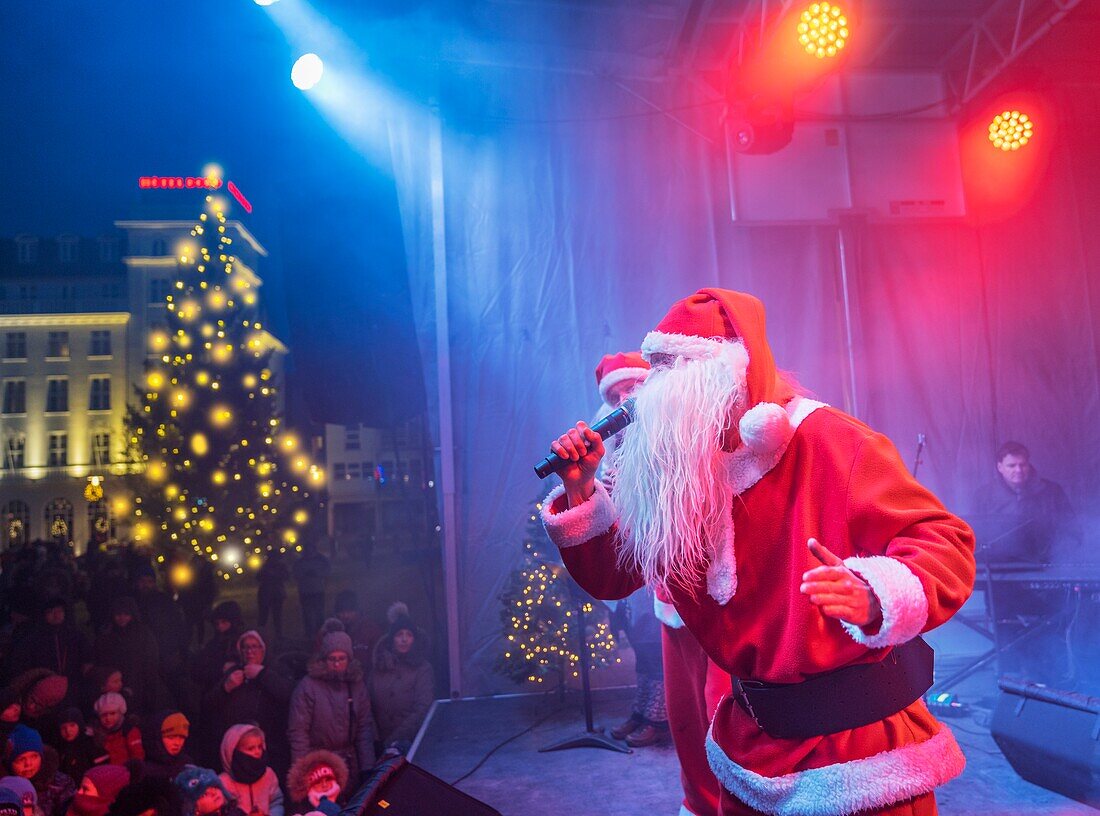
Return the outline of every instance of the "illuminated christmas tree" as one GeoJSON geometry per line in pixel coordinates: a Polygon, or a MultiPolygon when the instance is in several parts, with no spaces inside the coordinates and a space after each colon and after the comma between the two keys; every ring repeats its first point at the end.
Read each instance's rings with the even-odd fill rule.
{"type": "Polygon", "coordinates": [[[276,378],[271,367],[272,355],[281,345],[261,324],[255,276],[235,259],[221,200],[207,195],[207,207],[190,233],[194,241],[178,257],[176,277],[166,299],[167,326],[153,330],[148,344],[160,357],[146,367],[144,388],[137,388],[138,404],[127,411],[130,457],[141,472],[134,479],[134,540],[155,546],[164,558],[196,552],[216,563],[224,579],[243,573],[245,566],[258,567],[262,552],[300,548],[299,540],[313,513],[316,491],[325,477],[293,433],[285,429],[278,411],[276,378]]]}
{"type": "Polygon", "coordinates": [[[496,670],[517,683],[529,682],[542,683],[547,676],[558,676],[561,680],[578,675],[581,650],[578,607],[583,606],[586,623],[586,641],[590,668],[598,668],[622,661],[616,654],[614,636],[603,615],[596,612],[593,604],[569,576],[563,565],[557,561],[553,546],[548,540],[538,515],[542,505],[537,503],[528,520],[522,563],[512,574],[501,597],[502,605],[501,618],[503,626],[502,652],[496,663],[496,670]]]}

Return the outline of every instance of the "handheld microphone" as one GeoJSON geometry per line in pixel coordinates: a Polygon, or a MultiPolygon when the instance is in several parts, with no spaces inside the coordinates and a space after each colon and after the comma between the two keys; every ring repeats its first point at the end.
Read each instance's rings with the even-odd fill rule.
{"type": "MultiPolygon", "coordinates": [[[[634,399],[630,398],[590,428],[605,440],[622,430],[633,421],[634,399]]],[[[570,464],[572,460],[560,457],[556,453],[552,453],[536,465],[534,469],[537,476],[542,480],[552,473],[559,471],[570,464]]]]}

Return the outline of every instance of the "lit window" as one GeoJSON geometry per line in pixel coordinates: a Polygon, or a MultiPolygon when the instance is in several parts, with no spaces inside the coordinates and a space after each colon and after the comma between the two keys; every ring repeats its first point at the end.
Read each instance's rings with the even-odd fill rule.
{"type": "Polygon", "coordinates": [[[112,354],[111,345],[111,332],[108,330],[93,330],[91,333],[89,356],[109,356],[112,354]]]}
{"type": "Polygon", "coordinates": [[[69,410],[68,395],[68,377],[52,377],[47,380],[47,396],[46,413],[53,413],[65,412],[69,410]]]}
{"type": "Polygon", "coordinates": [[[4,357],[7,359],[26,359],[27,355],[27,336],[25,332],[6,332],[5,352],[4,357]]]}
{"type": "Polygon", "coordinates": [[[90,411],[106,411],[111,409],[110,379],[109,375],[91,377],[89,384],[89,405],[88,407],[90,411]]]}
{"type": "Polygon", "coordinates": [[[47,358],[68,358],[70,355],[70,349],[69,332],[65,331],[50,331],[48,337],[47,358]]]}
{"type": "Polygon", "coordinates": [[[22,469],[25,465],[25,436],[21,434],[13,434],[7,438],[5,446],[4,466],[9,469],[22,469]]]}
{"type": "Polygon", "coordinates": [[[110,435],[109,431],[99,431],[93,433],[91,441],[92,457],[92,463],[96,465],[106,465],[110,464],[110,435]]]}
{"type": "Polygon", "coordinates": [[[171,283],[168,279],[158,278],[149,280],[149,292],[148,303],[160,305],[165,305],[167,298],[171,291],[171,283]]]}
{"type": "Polygon", "coordinates": [[[62,466],[67,464],[67,432],[62,431],[58,432],[50,432],[49,437],[48,462],[48,466],[62,466]]]}
{"type": "Polygon", "coordinates": [[[162,256],[167,254],[166,247],[166,242],[162,239],[155,239],[152,244],[152,256],[162,256]]]}
{"type": "Polygon", "coordinates": [[[9,379],[4,381],[3,388],[3,399],[2,410],[3,414],[26,414],[26,382],[22,379],[9,379]]]}

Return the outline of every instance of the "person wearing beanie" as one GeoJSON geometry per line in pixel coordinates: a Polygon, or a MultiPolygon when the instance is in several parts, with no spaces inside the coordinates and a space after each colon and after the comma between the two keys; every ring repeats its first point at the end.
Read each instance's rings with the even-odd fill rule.
{"type": "Polygon", "coordinates": [[[235,799],[223,784],[219,776],[212,770],[188,764],[175,779],[174,783],[182,798],[182,816],[243,816],[243,811],[239,808],[235,799]]]}
{"type": "Polygon", "coordinates": [[[60,770],[74,780],[83,778],[84,774],[102,754],[96,747],[93,739],[86,727],[83,715],[77,707],[70,707],[59,714],[59,738],[58,749],[60,770]]]}
{"type": "Polygon", "coordinates": [[[68,808],[67,816],[105,816],[119,794],[130,782],[130,771],[125,767],[113,764],[103,764],[91,768],[83,775],[81,783],[68,808]]]}
{"type": "Polygon", "coordinates": [[[316,750],[307,753],[293,762],[287,777],[287,793],[291,803],[289,811],[294,816],[318,812],[328,816],[337,816],[349,793],[349,783],[355,778],[349,775],[349,769],[341,757],[330,751],[316,750]]]}
{"type": "Polygon", "coordinates": [[[372,710],[376,723],[378,735],[384,752],[391,754],[404,754],[411,745],[434,699],[433,668],[426,658],[426,637],[411,619],[403,602],[390,606],[391,624],[387,633],[376,645],[369,682],[372,710]]]}
{"type": "MultiPolygon", "coordinates": [[[[239,636],[236,646],[236,659],[205,697],[204,702],[213,733],[222,733],[235,723],[255,722],[264,733],[285,734],[287,729],[287,712],[294,684],[276,665],[267,665],[267,645],[257,630],[248,630],[239,636]]],[[[286,740],[280,739],[270,746],[270,762],[277,775],[285,773],[290,761],[289,747],[286,740]]]]}
{"type": "Polygon", "coordinates": [[[173,781],[157,776],[144,776],[133,781],[121,790],[109,809],[107,816],[182,816],[183,805],[180,793],[173,781]]]}
{"type": "Polygon", "coordinates": [[[6,787],[0,786],[0,816],[33,816],[33,810],[31,814],[27,813],[21,797],[18,793],[6,787]]]}
{"type": "Polygon", "coordinates": [[[257,814],[261,816],[284,816],[283,794],[275,771],[269,766],[265,733],[258,727],[250,724],[235,724],[226,730],[221,743],[220,752],[223,769],[220,777],[227,790],[237,799],[238,806],[248,814],[257,814]]]}
{"type": "Polygon", "coordinates": [[[353,657],[353,643],[345,631],[331,631],[323,636],[320,650],[310,662],[307,674],[296,686],[291,699],[287,731],[293,760],[299,759],[312,750],[324,749],[339,755],[347,765],[353,780],[358,780],[360,771],[373,766],[375,729],[368,690],[361,665],[353,657]]]}
{"type": "Polygon", "coordinates": [[[97,637],[93,651],[93,658],[96,665],[113,667],[121,671],[127,686],[131,690],[134,713],[143,714],[151,713],[161,693],[161,683],[159,675],[160,657],[157,641],[152,632],[140,619],[136,600],[129,596],[120,596],[111,601],[111,625],[97,637]]]}
{"type": "Polygon", "coordinates": [[[120,694],[113,692],[108,692],[101,695],[96,701],[94,708],[97,719],[92,728],[92,734],[98,753],[106,754],[110,763],[123,765],[132,760],[143,760],[145,756],[138,720],[133,716],[127,716],[128,710],[125,698],[120,694]]]}
{"type": "Polygon", "coordinates": [[[37,792],[30,780],[16,776],[5,776],[0,779],[0,790],[13,792],[18,796],[22,804],[22,816],[42,816],[38,807],[37,792]]]}
{"type": "Polygon", "coordinates": [[[7,765],[12,774],[30,781],[36,791],[39,808],[44,816],[61,816],[66,804],[75,792],[75,784],[71,777],[59,771],[58,753],[51,746],[44,746],[40,733],[20,723],[12,732],[8,740],[7,765]]]}
{"type": "Polygon", "coordinates": [[[675,304],[641,346],[653,370],[635,394],[634,420],[618,451],[614,501],[594,476],[605,451],[601,439],[582,423],[556,439],[550,450],[572,461],[543,505],[543,521],[570,574],[596,598],[616,599],[646,585],[663,591],[709,658],[734,680],[714,713],[705,745],[708,762],[722,786],[717,813],[911,814],[936,812],[934,789],[960,774],[966,762],[950,730],[931,715],[922,699],[932,680],[932,654],[919,635],[949,620],[970,595],[974,579],[973,532],[912,477],[891,442],[850,416],[800,395],[796,382],[777,368],[766,337],[764,304],[749,295],[720,289],[704,289],[675,304]]]}
{"type": "Polygon", "coordinates": [[[36,730],[49,742],[56,741],[57,727],[56,713],[58,707],[66,697],[68,690],[68,679],[46,668],[39,667],[27,669],[12,679],[6,689],[20,702],[19,721],[36,730]]]}
{"type": "Polygon", "coordinates": [[[143,734],[143,744],[145,752],[144,775],[160,776],[172,780],[192,761],[186,749],[191,730],[191,723],[181,711],[167,710],[149,720],[143,734]]]}
{"type": "Polygon", "coordinates": [[[362,611],[357,593],[350,589],[339,592],[335,601],[333,617],[339,621],[352,640],[353,646],[353,656],[364,665],[368,665],[372,657],[374,647],[384,633],[382,629],[362,611]]]}

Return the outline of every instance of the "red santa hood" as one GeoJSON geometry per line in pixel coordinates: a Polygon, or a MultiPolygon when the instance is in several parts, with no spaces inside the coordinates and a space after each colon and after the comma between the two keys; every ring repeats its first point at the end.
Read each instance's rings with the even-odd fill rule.
{"type": "Polygon", "coordinates": [[[739,424],[742,441],[757,454],[767,453],[785,445],[789,441],[792,430],[784,407],[795,395],[795,391],[779,372],[767,340],[765,310],[762,302],[749,294],[715,288],[706,288],[674,304],[655,330],[647,334],[641,346],[643,357],[651,362],[654,354],[667,354],[693,359],[715,358],[725,344],[740,344],[747,356],[745,376],[748,395],[746,411],[739,424]]]}

